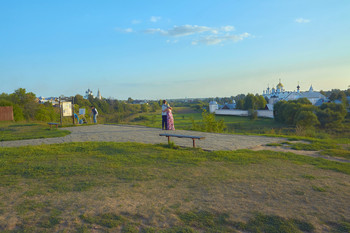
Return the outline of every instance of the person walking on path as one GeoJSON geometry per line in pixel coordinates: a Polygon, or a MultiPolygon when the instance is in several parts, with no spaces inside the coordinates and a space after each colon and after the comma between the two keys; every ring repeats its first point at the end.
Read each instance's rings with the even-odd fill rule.
{"type": "Polygon", "coordinates": [[[169,105],[168,105],[166,100],[163,100],[162,111],[162,130],[167,130],[168,127],[167,122],[168,122],[167,118],[167,114],[169,105]]]}
{"type": "Polygon", "coordinates": [[[93,106],[91,106],[91,110],[93,115],[93,121],[96,125],[97,121],[97,117],[98,113],[97,109],[93,106]]]}
{"type": "Polygon", "coordinates": [[[167,130],[175,130],[174,123],[174,121],[172,111],[172,109],[169,105],[167,113],[167,130]]]}

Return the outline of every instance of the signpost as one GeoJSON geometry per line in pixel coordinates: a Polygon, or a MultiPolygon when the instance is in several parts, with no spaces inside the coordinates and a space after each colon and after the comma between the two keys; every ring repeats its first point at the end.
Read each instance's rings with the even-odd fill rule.
{"type": "Polygon", "coordinates": [[[86,113],[86,109],[84,108],[80,108],[79,111],[79,115],[85,115],[86,113]]]}
{"type": "Polygon", "coordinates": [[[75,124],[74,113],[74,97],[72,97],[71,101],[63,100],[64,99],[60,97],[59,99],[60,113],[60,122],[62,127],[62,117],[69,116],[67,117],[72,117],[73,124],[75,124]]]}
{"type": "Polygon", "coordinates": [[[70,102],[63,102],[62,105],[62,110],[63,114],[61,115],[66,116],[72,116],[72,103],[70,102]]]}

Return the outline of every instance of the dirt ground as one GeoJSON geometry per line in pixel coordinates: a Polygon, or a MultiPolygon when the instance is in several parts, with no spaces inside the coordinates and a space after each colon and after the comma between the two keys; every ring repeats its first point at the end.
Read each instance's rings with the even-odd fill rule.
{"type": "MultiPolygon", "coordinates": [[[[160,129],[142,126],[128,125],[109,125],[97,124],[99,125],[61,128],[63,130],[67,130],[71,131],[71,134],[63,137],[10,141],[6,141],[0,142],[0,147],[14,147],[30,145],[52,144],[61,143],[95,141],[133,142],[137,142],[151,144],[167,143],[167,138],[163,136],[158,135],[162,133],[198,136],[206,137],[201,140],[196,140],[196,147],[212,151],[219,150],[224,151],[241,149],[262,150],[268,150],[284,152],[289,152],[314,157],[318,157],[334,161],[350,163],[350,160],[339,158],[320,155],[318,151],[312,151],[294,150],[282,147],[266,146],[266,144],[273,143],[280,143],[286,141],[286,139],[274,137],[255,136],[214,133],[181,130],[169,131],[164,131],[160,129]]],[[[192,147],[193,143],[191,138],[180,138],[172,137],[171,139],[176,145],[186,147],[192,147]]]]}
{"type": "MultiPolygon", "coordinates": [[[[163,136],[159,136],[160,133],[178,134],[196,136],[202,136],[206,138],[201,140],[196,140],[196,146],[206,150],[226,150],[249,149],[256,148],[257,146],[285,141],[284,139],[258,136],[237,135],[227,134],[211,133],[192,131],[179,130],[171,131],[164,131],[160,129],[141,126],[121,125],[104,125],[101,124],[97,125],[62,128],[62,130],[67,130],[71,131],[71,134],[64,137],[56,138],[48,138],[0,142],[0,147],[14,147],[30,145],[50,144],[74,142],[99,141],[130,142],[136,142],[152,144],[167,143],[167,138],[163,136]]],[[[188,138],[176,138],[174,137],[170,139],[177,145],[187,147],[192,147],[192,139],[188,138]]]]}

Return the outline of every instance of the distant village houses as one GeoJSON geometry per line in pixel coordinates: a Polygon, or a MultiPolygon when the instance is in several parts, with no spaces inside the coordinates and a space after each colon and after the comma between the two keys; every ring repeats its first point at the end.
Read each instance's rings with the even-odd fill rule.
{"type": "Polygon", "coordinates": [[[37,102],[41,104],[48,103],[46,102],[50,103],[54,106],[58,105],[59,103],[59,101],[57,97],[50,97],[46,98],[42,96],[41,96],[37,98],[37,102]]]}

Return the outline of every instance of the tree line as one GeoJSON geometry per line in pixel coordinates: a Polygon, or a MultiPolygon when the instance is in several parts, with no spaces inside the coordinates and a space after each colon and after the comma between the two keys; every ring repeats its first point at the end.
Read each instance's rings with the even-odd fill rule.
{"type": "MultiPolygon", "coordinates": [[[[17,121],[42,121],[46,122],[53,121],[60,121],[60,112],[59,108],[54,106],[49,102],[43,104],[39,103],[35,94],[31,92],[27,92],[25,88],[20,88],[9,94],[3,92],[0,96],[0,106],[13,106],[14,120],[17,121]]],[[[152,101],[146,104],[131,104],[125,101],[109,99],[99,99],[91,96],[87,99],[85,99],[80,95],[78,94],[73,97],[75,114],[79,112],[79,108],[86,108],[86,113],[85,117],[89,117],[91,106],[97,107],[100,115],[104,117],[106,122],[117,123],[123,121],[128,117],[134,114],[144,112],[155,112],[161,108],[161,101],[152,101]]],[[[71,100],[73,98],[67,98],[71,100]]]]}
{"type": "Polygon", "coordinates": [[[283,101],[277,102],[274,106],[274,114],[275,120],[286,124],[293,125],[298,127],[307,128],[312,128],[317,127],[325,129],[333,129],[342,127],[342,123],[343,123],[347,114],[346,108],[343,104],[329,103],[324,103],[319,107],[315,106],[306,98],[302,98],[297,100],[283,101]]]}

